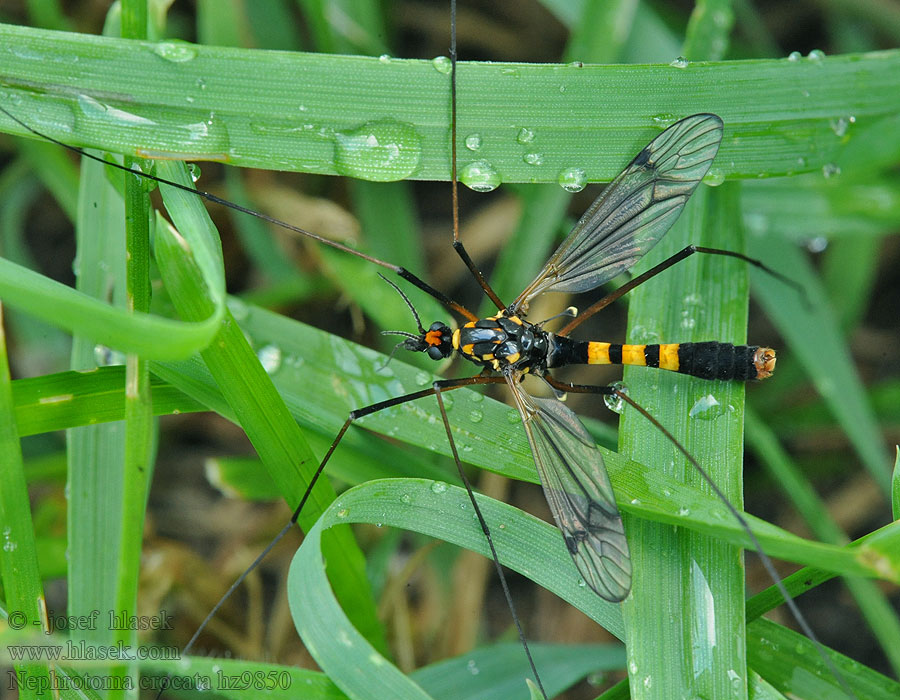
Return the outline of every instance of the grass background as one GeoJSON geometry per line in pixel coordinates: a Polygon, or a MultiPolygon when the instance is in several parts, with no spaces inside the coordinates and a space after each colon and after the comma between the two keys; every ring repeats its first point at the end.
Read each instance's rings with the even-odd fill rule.
{"type": "MultiPolygon", "coordinates": [[[[573,198],[556,184],[561,172],[578,165],[590,181],[607,180],[672,118],[707,109],[723,116],[727,133],[711,179],[725,186],[704,189],[664,244],[674,251],[703,232],[720,247],[737,248],[744,228],[749,251],[805,285],[812,310],[775,282],[755,278],[749,339],[779,348],[778,378],[748,391],[746,493],[749,511],[827,543],[858,537],[889,522],[890,459],[883,434],[896,426],[896,316],[885,301],[897,296],[892,233],[898,221],[897,52],[858,53],[897,45],[897,17],[876,3],[783,9],[705,2],[694,11],[625,3],[518,5],[515,14],[475,4],[460,8],[460,55],[507,63],[462,65],[460,80],[460,161],[484,160],[510,185],[490,198],[463,191],[464,239],[505,297],[521,288],[594,193],[589,189],[573,198]],[[803,526],[773,495],[782,484],[811,525],[803,526]],[[726,62],[669,66],[675,56],[726,62]],[[660,62],[632,67],[575,63],[660,62]],[[510,61],[565,62],[527,67],[510,61]]],[[[125,281],[142,277],[126,270],[120,194],[95,165],[77,174],[67,153],[35,141],[8,138],[2,191],[4,257],[43,273],[39,278],[5,266],[2,298],[15,310],[6,314],[13,374],[11,400],[30,478],[42,576],[49,582],[68,573],[68,610],[104,609],[137,584],[137,566],[120,563],[111,532],[126,532],[117,504],[143,500],[142,487],[120,477],[158,452],[145,534],[138,611],[172,610],[178,633],[156,641],[178,645],[285,518],[285,511],[218,500],[200,473],[205,457],[250,453],[245,432],[277,485],[260,487],[260,462],[224,458],[213,464],[217,479],[257,500],[278,492],[294,503],[303,474],[324,450],[350,408],[426,386],[431,375],[394,359],[389,378],[374,372],[381,359],[342,338],[388,350],[377,330],[409,328],[408,313],[370,267],[217,211],[223,242],[184,218],[197,203],[165,203],[196,256],[196,270],[178,258],[179,242],[157,223],[153,267],[155,316],[130,320],[45,285],[48,278],[72,283],[72,220],[78,229],[77,287],[103,301],[141,298],[125,281]],[[146,446],[150,415],[210,409],[243,425],[243,432],[209,414],[166,419],[152,449],[146,446]],[[157,362],[84,374],[59,372],[123,361],[107,345],[157,362]],[[153,385],[152,409],[122,395],[126,375],[153,385]],[[130,421],[70,431],[66,448],[56,430],[124,418],[130,421]],[[325,334],[256,308],[257,304],[302,319],[325,334]],[[36,318],[61,324],[80,336],[74,343],[36,318]],[[240,332],[225,317],[225,279],[240,332]],[[254,356],[261,358],[287,406],[277,399],[254,356]],[[34,204],[47,186],[60,208],[34,204]],[[69,461],[68,508],[61,491],[69,461]]],[[[297,172],[276,177],[203,164],[200,185],[405,265],[475,308],[480,303],[465,272],[447,254],[449,196],[446,181],[449,96],[443,62],[430,60],[447,52],[447,11],[432,4],[371,5],[199,3],[196,18],[174,7],[165,33],[209,44],[381,55],[382,60],[240,51],[164,42],[140,51],[112,40],[3,27],[2,97],[30,124],[66,142],[136,155],[178,154],[297,172]],[[399,144],[401,159],[356,148],[368,132],[399,144]],[[410,177],[418,183],[376,183],[317,176],[342,171],[378,180],[410,177]]],[[[578,590],[555,535],[512,510],[494,515],[512,533],[510,562],[575,604],[574,608],[516,578],[516,596],[532,639],[574,643],[610,641],[590,617],[628,639],[632,697],[693,694],[828,697],[811,650],[779,629],[758,623],[742,635],[744,571],[736,548],[743,538],[696,481],[680,488],[669,448],[635,422],[619,437],[634,463],[611,454],[606,460],[629,519],[629,535],[644,572],[625,615],[578,590]],[[716,536],[711,540],[657,523],[678,524],[716,536]]],[[[366,561],[344,531],[328,556],[329,574],[357,628],[404,671],[509,636],[509,621],[483,560],[378,524],[422,528],[452,540],[473,529],[467,513],[452,527],[458,494],[411,481],[363,486],[329,509],[330,521],[372,523],[354,531],[366,561]]],[[[744,338],[742,266],[691,262],[631,298],[629,339],[744,338]]],[[[308,565],[283,572],[296,546],[286,545],[202,640],[202,648],[294,664],[307,658],[290,626],[282,588],[289,579],[294,609],[326,614],[308,565]]],[[[682,436],[723,485],[740,488],[742,389],[633,372],[625,378],[639,400],[682,436]],[[702,411],[707,395],[721,407],[702,411]]],[[[331,469],[338,488],[389,475],[454,480],[434,405],[424,402],[372,418],[349,434],[331,469]]],[[[826,643],[896,678],[896,591],[856,580],[849,584],[860,614],[833,581],[800,600],[826,643]]],[[[451,416],[465,461],[533,481],[525,439],[505,406],[463,391],[455,393],[451,416]]],[[[478,657],[462,656],[421,681],[435,697],[520,693],[521,653],[497,645],[478,657]]],[[[807,544],[760,524],[766,548],[792,561],[897,581],[890,529],[864,550],[807,544]]],[[[559,689],[590,671],[627,666],[619,649],[541,649],[547,685],[559,689]]],[[[85,4],[58,15],[54,3],[33,3],[4,21],[96,33],[102,20],[85,4]]],[[[546,516],[539,491],[476,471],[482,490],[546,516]]],[[[346,690],[352,665],[338,615],[308,626],[336,644],[337,664],[326,671],[346,690]]],[[[861,697],[896,691],[875,674],[847,667],[861,697]]],[[[590,334],[616,340],[626,333],[621,311],[590,325],[590,334]]],[[[140,508],[122,508],[131,556],[140,550],[140,508]]],[[[598,402],[572,399],[580,414],[602,416],[598,402]]],[[[592,369],[574,379],[600,383],[616,377],[592,369]]],[[[333,498],[324,484],[308,526],[333,498]]],[[[749,558],[751,592],[768,585],[749,558]]],[[[33,605],[36,576],[15,575],[32,586],[18,595],[33,605]]],[[[616,444],[609,429],[590,421],[603,445],[616,444]]],[[[583,682],[570,697],[592,697],[601,690],[583,682]]],[[[226,662],[195,662],[192,670],[209,674],[226,662]]],[[[416,296],[425,319],[445,315],[416,296]]],[[[50,584],[51,608],[63,610],[65,598],[50,584]]],[[[7,609],[16,609],[8,579],[4,578],[7,609]]],[[[294,684],[322,681],[291,671],[294,684]]],[[[25,514],[3,517],[24,528],[25,514]]],[[[547,316],[566,302],[553,298],[547,316]]]]}

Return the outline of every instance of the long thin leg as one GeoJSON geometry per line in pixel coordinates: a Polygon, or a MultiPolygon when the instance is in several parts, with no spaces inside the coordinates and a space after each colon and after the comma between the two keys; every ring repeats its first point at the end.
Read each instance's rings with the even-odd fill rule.
{"type": "Polygon", "coordinates": [[[433,395],[440,391],[448,391],[457,388],[479,384],[506,382],[502,377],[479,376],[435,382],[440,388],[433,387],[376,403],[351,411],[319,465],[289,521],[268,545],[230,587],[201,623],[199,627],[181,652],[185,656],[193,647],[197,639],[209,622],[240,585],[296,523],[317,481],[351,424],[361,418],[404,403],[433,395]]]}
{"type": "MultiPolygon", "coordinates": [[[[202,621],[181,652],[181,656],[186,656],[193,648],[201,633],[247,577],[267,556],[296,523],[314,487],[334,452],[352,423],[361,418],[404,403],[461,387],[491,383],[505,383],[505,378],[480,375],[472,377],[438,381],[430,388],[379,402],[351,411],[320,463],[290,519],[274,538],[227,590],[202,621]]],[[[172,673],[166,677],[156,697],[158,700],[168,688],[172,673]]],[[[460,466],[460,472],[471,498],[474,503],[474,496],[460,466]]],[[[446,415],[442,400],[438,397],[439,404],[446,423],[446,415]]],[[[455,457],[456,449],[451,437],[451,447],[455,457]]],[[[513,609],[513,615],[518,627],[518,619],[513,609]]],[[[476,503],[476,511],[481,519],[481,514],[476,503]]],[[[532,656],[525,647],[530,661],[532,656]]],[[[493,552],[493,542],[489,544],[493,552]]],[[[494,552],[495,562],[499,565],[494,552]]],[[[505,578],[503,584],[506,590],[505,578]]]]}
{"type": "MultiPolygon", "coordinates": [[[[452,454],[462,480],[491,552],[492,559],[497,573],[521,643],[523,647],[537,685],[542,695],[546,700],[547,696],[533,658],[520,620],[516,612],[512,597],[504,571],[495,548],[492,536],[488,525],[475,498],[474,492],[462,466],[451,430],[441,392],[448,387],[442,386],[445,382],[438,381],[433,384],[435,396],[437,400],[452,454]]],[[[480,375],[485,380],[499,380],[505,382],[505,378],[480,375]]]]}
{"type": "Polygon", "coordinates": [[[258,212],[205,191],[186,186],[148,173],[138,172],[128,167],[99,157],[77,147],[72,146],[36,130],[0,105],[0,111],[32,134],[80,155],[130,174],[197,195],[208,201],[257,218],[271,224],[293,232],[392,271],[446,306],[472,321],[477,320],[477,316],[463,306],[432,287],[419,277],[402,267],[365,254],[347,246],[266,214],[258,212]]]}
{"type": "Polygon", "coordinates": [[[770,268],[760,261],[737,252],[693,245],[689,245],[682,250],[656,265],[642,274],[632,279],[614,291],[597,301],[582,312],[558,331],[558,335],[568,335],[578,326],[597,312],[618,299],[628,292],[695,253],[726,256],[736,258],[754,266],[784,283],[796,289],[801,296],[806,299],[805,291],[801,285],[770,268]]]}
{"type": "Polygon", "coordinates": [[[544,379],[554,388],[565,392],[588,393],[617,397],[636,410],[665,436],[698,472],[746,533],[765,568],[801,629],[816,646],[825,664],[850,698],[856,698],[843,675],[836,667],[820,641],[797,606],[793,598],[787,590],[772,561],[765,552],[746,519],[731,503],[707,472],[674,435],[624,391],[613,386],[580,385],[559,381],[545,374],[544,379]]]}
{"type": "Polygon", "coordinates": [[[453,247],[485,293],[500,311],[506,308],[469,255],[459,237],[457,162],[457,82],[456,78],[457,66],[456,31],[456,0],[451,0],[451,44],[450,48],[451,70],[451,188],[453,219],[453,247]]]}

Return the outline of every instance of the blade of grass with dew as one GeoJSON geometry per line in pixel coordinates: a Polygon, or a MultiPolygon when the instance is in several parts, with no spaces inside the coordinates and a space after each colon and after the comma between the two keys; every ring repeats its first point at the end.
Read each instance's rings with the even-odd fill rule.
{"type": "MultiPolygon", "coordinates": [[[[9,50],[4,70],[6,104],[35,127],[61,139],[135,155],[182,156],[256,166],[358,176],[367,179],[446,179],[449,171],[446,153],[446,75],[426,61],[245,50],[163,42],[146,44],[1,25],[0,40],[9,50]],[[346,147],[369,135],[396,144],[404,157],[386,160],[383,153],[347,152],[346,147]],[[267,116],[303,114],[302,106],[314,119],[267,116]],[[305,90],[296,91],[296,75],[304,75],[305,90]]],[[[791,61],[784,59],[691,64],[686,68],[659,65],[577,66],[473,63],[462,66],[469,75],[468,121],[492,147],[478,157],[489,162],[503,181],[556,182],[560,171],[576,163],[585,165],[587,181],[609,180],[621,165],[620,154],[636,152],[646,142],[653,115],[687,115],[702,108],[719,114],[730,127],[717,166],[726,178],[818,171],[836,160],[846,145],[836,136],[829,120],[853,113],[859,135],[895,114],[900,100],[900,50],[873,53],[791,61]],[[516,136],[522,123],[544,136],[543,164],[525,164],[516,136]],[[609,109],[596,110],[596,95],[610,95],[609,109]]],[[[21,135],[24,130],[3,116],[0,129],[21,135]]]]}
{"type": "MultiPolygon", "coordinates": [[[[746,694],[747,676],[743,635],[733,632],[744,627],[744,571],[741,550],[713,543],[703,537],[631,517],[625,517],[634,568],[632,596],[624,602],[628,624],[629,674],[632,693],[642,697],[660,683],[675,695],[716,697],[746,694]],[[672,656],[684,661],[673,667],[672,656]]],[[[661,275],[630,293],[628,341],[636,343],[717,340],[740,343],[746,339],[747,289],[745,266],[738,261],[698,255],[678,265],[677,272],[661,275]]],[[[742,430],[744,384],[736,382],[710,382],[642,368],[626,368],[624,377],[633,397],[679,439],[740,511],[743,453],[742,430]]],[[[720,189],[699,188],[670,232],[641,263],[642,270],[691,243],[740,251],[739,192],[734,184],[720,189]]],[[[685,482],[707,493],[709,487],[658,429],[627,409],[620,423],[620,452],[658,470],[673,482],[685,482]]],[[[734,519],[721,504],[720,517],[729,522],[734,519]]],[[[682,511],[687,516],[690,506],[683,504],[682,511]]]]}

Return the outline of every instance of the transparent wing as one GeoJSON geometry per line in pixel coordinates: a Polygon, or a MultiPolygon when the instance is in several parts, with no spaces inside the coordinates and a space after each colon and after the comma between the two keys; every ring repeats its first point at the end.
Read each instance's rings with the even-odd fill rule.
{"type": "Polygon", "coordinates": [[[584,214],[532,283],[521,293],[512,306],[516,311],[536,296],[547,291],[579,292],[592,289],[630,268],[659,241],[675,221],[698,184],[706,174],[718,150],[723,135],[723,123],[717,115],[697,114],[678,121],[652,140],[607,187],[584,214]]]}
{"type": "Polygon", "coordinates": [[[525,393],[516,379],[507,376],[518,406],[547,501],[557,525],[561,531],[576,567],[588,585],[601,597],[612,602],[617,602],[627,597],[631,584],[631,564],[622,522],[616,506],[612,489],[602,457],[593,440],[573,412],[556,399],[535,398],[525,393]]]}

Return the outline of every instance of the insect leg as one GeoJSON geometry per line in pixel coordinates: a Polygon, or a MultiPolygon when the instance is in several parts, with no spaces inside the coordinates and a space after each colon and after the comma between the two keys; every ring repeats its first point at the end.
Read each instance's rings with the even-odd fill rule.
{"type": "MultiPolygon", "coordinates": [[[[548,698],[545,691],[534,661],[520,620],[516,612],[511,593],[491,535],[489,527],[477,503],[470,483],[462,467],[447,415],[441,392],[448,389],[457,388],[459,380],[435,381],[432,387],[437,401],[453,457],[491,552],[491,556],[493,561],[509,608],[521,642],[537,685],[543,697],[548,698]]],[[[506,383],[505,377],[481,375],[471,378],[473,383],[506,383]]]]}
{"type": "Polygon", "coordinates": [[[802,286],[795,281],[777,272],[758,260],[734,251],[693,245],[688,246],[631,280],[585,309],[575,318],[557,332],[561,335],[568,335],[579,325],[594,314],[620,298],[625,294],[657,275],[694,254],[699,253],[737,258],[759,269],[786,284],[796,289],[805,301],[807,296],[802,286]]]}
{"type": "Polygon", "coordinates": [[[457,169],[457,145],[456,141],[457,127],[457,81],[456,76],[457,68],[456,29],[456,0],[451,0],[451,44],[450,48],[451,72],[451,188],[453,219],[453,248],[470,271],[485,293],[500,311],[507,307],[499,298],[469,255],[459,237],[458,194],[457,169]]]}

